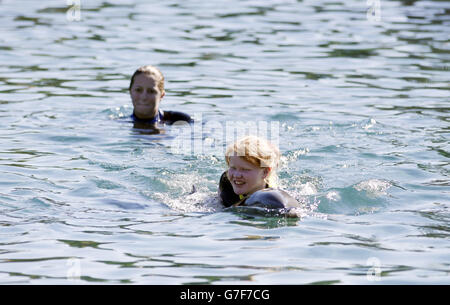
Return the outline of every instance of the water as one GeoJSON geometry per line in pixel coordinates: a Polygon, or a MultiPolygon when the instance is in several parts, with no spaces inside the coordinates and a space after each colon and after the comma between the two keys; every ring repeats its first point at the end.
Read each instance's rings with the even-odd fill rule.
{"type": "Polygon", "coordinates": [[[0,0],[0,174],[0,284],[130,283],[135,284],[419,284],[449,284],[449,194],[450,190],[449,167],[449,3],[444,1],[373,1],[373,7],[362,1],[182,1],[79,1],[81,11],[63,1],[0,0]],[[223,149],[230,135],[227,123],[265,122],[270,135],[278,138],[283,157],[279,184],[303,203],[298,219],[249,214],[240,210],[224,211],[216,199],[217,181],[225,168],[223,149]],[[155,64],[165,73],[167,94],[161,108],[188,112],[196,118],[195,127],[178,126],[166,127],[162,135],[136,129],[125,119],[132,111],[127,89],[130,76],[139,65],[155,64]]]}

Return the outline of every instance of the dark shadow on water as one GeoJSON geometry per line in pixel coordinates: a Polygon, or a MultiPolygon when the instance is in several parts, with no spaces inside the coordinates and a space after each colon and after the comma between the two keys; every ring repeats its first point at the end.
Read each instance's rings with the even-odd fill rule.
{"type": "Polygon", "coordinates": [[[151,135],[164,134],[165,132],[165,130],[156,126],[157,125],[146,123],[138,122],[134,122],[133,125],[133,130],[140,134],[145,135],[151,135]]]}
{"type": "Polygon", "coordinates": [[[301,219],[297,217],[288,217],[283,211],[275,210],[261,209],[263,208],[247,207],[242,206],[238,207],[231,207],[224,210],[234,213],[242,218],[242,220],[235,221],[231,221],[230,223],[258,228],[263,229],[271,229],[280,227],[293,226],[297,226],[301,219]]]}

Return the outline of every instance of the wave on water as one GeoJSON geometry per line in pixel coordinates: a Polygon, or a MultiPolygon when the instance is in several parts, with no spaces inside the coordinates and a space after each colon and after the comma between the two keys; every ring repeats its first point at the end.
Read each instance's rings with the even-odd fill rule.
{"type": "Polygon", "coordinates": [[[223,207],[220,202],[218,196],[210,192],[196,192],[175,198],[171,198],[167,193],[160,193],[154,194],[159,197],[161,201],[170,208],[178,212],[189,213],[194,212],[206,213],[217,212],[223,210],[223,207]]]}
{"type": "Polygon", "coordinates": [[[104,198],[103,203],[121,208],[122,209],[144,209],[149,207],[149,205],[144,203],[140,203],[128,201],[119,200],[115,199],[105,199],[104,198]]]}
{"type": "Polygon", "coordinates": [[[393,184],[389,181],[377,179],[369,179],[347,187],[341,188],[333,188],[321,193],[317,194],[318,206],[318,211],[322,213],[331,214],[336,214],[357,215],[377,212],[386,207],[388,203],[388,193],[387,191],[393,184]]]}

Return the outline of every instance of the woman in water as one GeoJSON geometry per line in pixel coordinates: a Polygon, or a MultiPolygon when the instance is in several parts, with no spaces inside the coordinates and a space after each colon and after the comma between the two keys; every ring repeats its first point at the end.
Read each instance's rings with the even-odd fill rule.
{"type": "Polygon", "coordinates": [[[269,209],[283,209],[287,210],[299,206],[298,201],[284,191],[276,188],[277,175],[276,172],[280,157],[280,153],[277,147],[264,139],[253,136],[247,136],[238,140],[226,148],[225,158],[228,168],[221,176],[219,186],[219,196],[222,203],[225,207],[236,206],[244,206],[259,207],[269,209]]]}
{"type": "Polygon", "coordinates": [[[165,95],[164,82],[164,76],[158,68],[150,65],[146,65],[137,69],[132,76],[129,88],[130,95],[134,109],[131,117],[136,127],[152,127],[156,128],[158,124],[166,124],[170,125],[177,121],[183,121],[191,123],[193,121],[191,117],[185,113],[174,111],[163,111],[159,109],[160,102],[165,95]]]}

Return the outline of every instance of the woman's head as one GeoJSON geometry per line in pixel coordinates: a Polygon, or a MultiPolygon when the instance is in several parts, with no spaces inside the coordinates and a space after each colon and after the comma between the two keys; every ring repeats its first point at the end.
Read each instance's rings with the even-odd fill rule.
{"type": "Polygon", "coordinates": [[[129,90],[134,108],[134,114],[141,119],[152,119],[158,114],[160,100],[164,97],[165,93],[164,86],[164,77],[160,70],[153,66],[147,65],[137,69],[131,78],[129,90]]]}
{"type": "Polygon", "coordinates": [[[234,192],[239,195],[244,194],[250,194],[256,191],[265,188],[267,184],[270,187],[275,186],[277,178],[276,171],[279,162],[280,154],[278,148],[268,141],[264,139],[253,136],[247,136],[240,139],[228,146],[225,155],[225,159],[228,166],[227,176],[233,187],[234,192]]]}
{"type": "Polygon", "coordinates": [[[156,82],[158,87],[161,92],[164,92],[164,77],[162,73],[159,69],[154,66],[150,65],[146,65],[138,68],[134,73],[131,78],[130,84],[129,87],[129,91],[131,91],[133,85],[135,80],[136,76],[141,74],[145,74],[152,77],[155,81],[156,82]]]}

